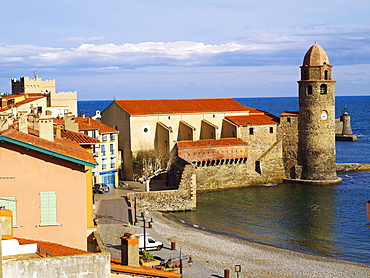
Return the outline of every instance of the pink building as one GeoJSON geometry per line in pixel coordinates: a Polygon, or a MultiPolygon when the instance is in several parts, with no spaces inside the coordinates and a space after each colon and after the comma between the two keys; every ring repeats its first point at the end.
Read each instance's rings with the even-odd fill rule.
{"type": "Polygon", "coordinates": [[[25,127],[21,120],[16,125],[6,128],[7,123],[0,117],[0,204],[13,211],[14,236],[17,237],[48,241],[86,250],[89,227],[93,226],[91,168],[95,167],[96,163],[92,155],[76,143],[68,139],[54,137],[52,120],[39,120],[39,131],[25,127]]]}

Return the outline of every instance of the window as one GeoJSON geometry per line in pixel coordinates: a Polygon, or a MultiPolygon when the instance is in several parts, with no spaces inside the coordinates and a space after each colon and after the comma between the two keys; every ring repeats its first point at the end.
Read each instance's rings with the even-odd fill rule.
{"type": "Polygon", "coordinates": [[[97,134],[96,130],[93,130],[92,132],[92,136],[93,138],[97,138],[97,134]]]}
{"type": "Polygon", "coordinates": [[[312,87],[313,86],[309,85],[307,87],[307,93],[308,95],[312,95],[312,87]]]}
{"type": "Polygon", "coordinates": [[[102,165],[101,166],[102,170],[105,170],[106,168],[106,158],[103,158],[102,161],[102,165]]]}
{"type": "Polygon", "coordinates": [[[249,135],[253,135],[254,133],[254,129],[253,128],[249,128],[249,135]]]}
{"type": "Polygon", "coordinates": [[[104,156],[106,155],[106,147],[103,143],[101,146],[101,155],[104,156]]]}
{"type": "Polygon", "coordinates": [[[57,214],[56,191],[47,191],[43,192],[40,192],[40,224],[43,225],[56,225],[57,223],[57,214]]]}
{"type": "Polygon", "coordinates": [[[114,155],[114,144],[110,144],[110,154],[113,155],[114,155]]]}
{"type": "Polygon", "coordinates": [[[320,94],[327,94],[327,85],[326,84],[322,84],[320,87],[320,94]]]}
{"type": "Polygon", "coordinates": [[[291,122],[291,118],[289,117],[287,117],[287,122],[291,122]]]}
{"type": "Polygon", "coordinates": [[[274,131],[273,127],[271,127],[269,128],[270,132],[270,133],[274,133],[274,131]]]}
{"type": "Polygon", "coordinates": [[[324,79],[327,80],[328,80],[328,70],[325,70],[324,73],[324,79]]]}
{"type": "Polygon", "coordinates": [[[111,133],[110,136],[110,141],[114,141],[114,133],[111,133]]]}
{"type": "Polygon", "coordinates": [[[0,206],[5,206],[5,209],[8,209],[12,211],[13,224],[13,228],[15,226],[17,226],[17,214],[16,197],[1,197],[0,200],[0,206]]]}
{"type": "Polygon", "coordinates": [[[110,168],[115,168],[115,157],[110,157],[110,168]]]}
{"type": "Polygon", "coordinates": [[[104,135],[103,133],[101,136],[101,139],[103,142],[107,140],[106,137],[105,133],[104,135]]]}
{"type": "Polygon", "coordinates": [[[303,80],[308,80],[308,75],[306,70],[304,70],[303,73],[303,80]]]}

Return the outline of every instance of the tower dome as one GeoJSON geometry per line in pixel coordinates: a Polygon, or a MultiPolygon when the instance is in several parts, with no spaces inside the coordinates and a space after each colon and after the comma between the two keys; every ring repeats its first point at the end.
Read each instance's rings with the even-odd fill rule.
{"type": "Polygon", "coordinates": [[[325,51],[321,46],[316,43],[310,47],[308,51],[307,51],[303,60],[303,66],[321,66],[327,64],[329,64],[329,60],[327,55],[325,51]]]}

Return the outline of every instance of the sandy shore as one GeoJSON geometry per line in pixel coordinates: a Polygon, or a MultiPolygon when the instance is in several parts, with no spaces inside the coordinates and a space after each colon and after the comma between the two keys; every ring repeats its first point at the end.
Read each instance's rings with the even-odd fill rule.
{"type": "Polygon", "coordinates": [[[334,260],[316,256],[309,255],[268,246],[213,233],[202,229],[198,229],[181,223],[181,222],[170,219],[164,214],[157,212],[151,212],[147,213],[154,219],[154,230],[169,242],[173,241],[180,245],[184,253],[191,255],[193,259],[199,263],[216,271],[222,278],[225,269],[230,269],[232,274],[231,277],[235,275],[233,271],[234,265],[241,265],[242,272],[239,277],[312,277],[349,278],[362,277],[360,278],[370,277],[370,266],[334,260]]]}

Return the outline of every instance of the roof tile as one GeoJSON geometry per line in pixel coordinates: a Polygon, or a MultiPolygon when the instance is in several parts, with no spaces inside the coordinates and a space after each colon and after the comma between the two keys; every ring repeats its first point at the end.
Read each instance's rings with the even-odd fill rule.
{"type": "Polygon", "coordinates": [[[186,148],[209,147],[226,146],[247,145],[249,144],[243,140],[239,138],[224,138],[222,139],[216,139],[218,140],[213,139],[209,139],[194,141],[181,141],[177,142],[177,145],[179,149],[186,148]]]}
{"type": "Polygon", "coordinates": [[[87,254],[91,254],[91,252],[89,252],[75,248],[69,247],[56,243],[49,242],[36,240],[20,238],[16,238],[19,242],[21,244],[32,244],[36,243],[38,247],[40,247],[51,255],[54,256],[65,256],[74,255],[87,254]]]}
{"type": "Polygon", "coordinates": [[[117,100],[114,102],[131,115],[165,114],[189,113],[224,112],[232,112],[243,111],[253,113],[264,112],[253,108],[246,107],[235,100],[231,98],[219,98],[215,99],[172,99],[150,100],[117,100]]]}
{"type": "Polygon", "coordinates": [[[87,130],[98,129],[99,131],[99,133],[115,133],[119,131],[108,126],[89,117],[75,117],[74,120],[79,126],[79,130],[87,130]]]}
{"type": "Polygon", "coordinates": [[[30,128],[28,129],[29,133],[25,133],[21,132],[16,129],[16,124],[14,126],[6,130],[1,132],[0,135],[2,135],[27,143],[32,144],[39,147],[55,152],[91,163],[96,164],[94,158],[84,149],[75,142],[64,138],[58,139],[60,138],[55,138],[54,141],[51,141],[38,137],[39,132],[30,128]]]}
{"type": "Polygon", "coordinates": [[[236,124],[240,126],[257,125],[265,125],[278,124],[279,122],[279,118],[271,114],[266,114],[262,115],[252,115],[232,116],[226,116],[226,120],[227,119],[236,124]]]}

